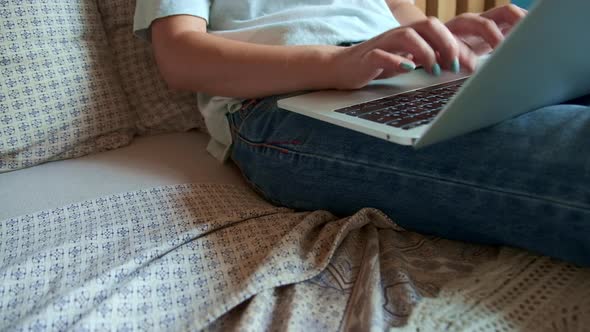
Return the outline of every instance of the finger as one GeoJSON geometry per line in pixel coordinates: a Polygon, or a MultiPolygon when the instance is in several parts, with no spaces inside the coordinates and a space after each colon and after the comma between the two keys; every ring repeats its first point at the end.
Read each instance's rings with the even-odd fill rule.
{"type": "Polygon", "coordinates": [[[373,68],[375,73],[378,73],[375,78],[380,79],[392,77],[400,74],[409,72],[417,68],[414,62],[400,55],[390,53],[380,49],[375,49],[366,54],[367,60],[373,68]]]}
{"type": "Polygon", "coordinates": [[[405,52],[397,52],[393,54],[396,54],[405,58],[409,60],[413,60],[413,55],[411,53],[405,52]]]}
{"type": "Polygon", "coordinates": [[[472,73],[476,70],[477,65],[478,61],[478,57],[476,53],[467,45],[463,43],[460,43],[459,50],[459,58],[461,65],[467,72],[472,73]]]}
{"type": "Polygon", "coordinates": [[[389,33],[383,35],[377,42],[380,48],[390,53],[410,53],[413,57],[413,63],[420,63],[430,72],[434,74],[440,74],[440,65],[437,71],[434,66],[437,65],[437,58],[435,50],[423,39],[417,31],[410,27],[404,27],[389,31],[389,33]]]}
{"type": "Polygon", "coordinates": [[[455,37],[441,21],[435,18],[428,18],[430,19],[412,25],[412,28],[417,31],[422,38],[439,54],[440,64],[444,69],[446,69],[458,71],[459,46],[455,37]]]}
{"type": "Polygon", "coordinates": [[[487,54],[493,51],[493,50],[489,44],[485,42],[482,38],[474,36],[469,36],[465,37],[460,37],[460,39],[472,52],[473,53],[477,55],[482,55],[487,54]]]}
{"type": "Polygon", "coordinates": [[[511,4],[490,10],[480,15],[485,18],[487,18],[492,20],[499,26],[503,24],[507,24],[512,27],[519,23],[526,15],[527,13],[526,11],[515,5],[511,4]]]}
{"type": "Polygon", "coordinates": [[[459,16],[447,24],[453,33],[460,36],[473,36],[480,37],[494,49],[504,40],[504,36],[496,23],[492,20],[476,14],[468,13],[459,16]]]}

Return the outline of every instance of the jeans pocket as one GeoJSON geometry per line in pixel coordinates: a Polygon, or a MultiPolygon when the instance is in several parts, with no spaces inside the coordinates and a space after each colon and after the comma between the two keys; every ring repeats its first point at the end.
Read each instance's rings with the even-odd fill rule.
{"type": "Polygon", "coordinates": [[[248,99],[243,101],[242,106],[236,113],[239,115],[241,121],[245,121],[251,113],[262,100],[263,99],[248,99]]]}
{"type": "Polygon", "coordinates": [[[247,99],[242,102],[241,108],[237,111],[230,113],[226,114],[226,116],[230,126],[232,136],[235,140],[235,135],[239,133],[243,124],[247,119],[256,107],[261,101],[261,99],[247,99]]]}

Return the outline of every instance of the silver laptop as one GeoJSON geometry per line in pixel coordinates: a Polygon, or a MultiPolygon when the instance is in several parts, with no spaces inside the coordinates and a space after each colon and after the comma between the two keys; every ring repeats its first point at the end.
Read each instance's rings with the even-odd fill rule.
{"type": "Polygon", "coordinates": [[[590,0],[537,0],[537,4],[497,50],[482,63],[476,74],[469,78],[464,75],[447,73],[439,77],[434,77],[421,70],[387,79],[375,81],[363,89],[351,91],[328,90],[308,93],[278,101],[278,107],[403,145],[422,147],[492,125],[532,110],[590,94],[590,24],[587,17],[590,10],[590,0]]]}

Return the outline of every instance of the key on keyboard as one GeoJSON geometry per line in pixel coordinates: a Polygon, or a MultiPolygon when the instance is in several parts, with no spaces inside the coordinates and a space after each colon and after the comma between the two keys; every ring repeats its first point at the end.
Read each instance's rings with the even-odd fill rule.
{"type": "Polygon", "coordinates": [[[430,123],[456,93],[468,78],[458,80],[428,87],[422,89],[380,99],[336,110],[336,112],[395,127],[407,130],[426,124],[430,123]]]}

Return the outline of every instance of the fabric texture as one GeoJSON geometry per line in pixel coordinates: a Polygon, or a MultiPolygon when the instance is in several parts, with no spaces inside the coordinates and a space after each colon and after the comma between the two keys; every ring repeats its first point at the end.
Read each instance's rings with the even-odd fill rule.
{"type": "Polygon", "coordinates": [[[389,142],[278,108],[276,102],[281,96],[266,98],[229,116],[235,137],[232,157],[245,176],[264,197],[278,205],[309,211],[324,209],[340,215],[350,215],[365,207],[378,208],[393,218],[403,227],[424,234],[434,234],[445,238],[480,243],[514,246],[590,267],[590,146],[586,141],[590,134],[590,107],[581,105],[558,105],[540,109],[503,122],[494,126],[468,134],[419,150],[389,142]]]}
{"type": "Polygon", "coordinates": [[[191,129],[196,129],[207,132],[201,113],[199,113],[197,95],[193,93],[173,91],[169,89],[159,74],[150,45],[133,36],[133,19],[136,0],[122,0],[118,1],[106,0],[97,0],[110,46],[113,50],[115,67],[121,79],[123,89],[129,101],[130,106],[137,116],[136,126],[140,133],[144,135],[187,131],[191,129]]]}
{"type": "Polygon", "coordinates": [[[557,262],[545,257],[535,257],[525,253],[504,249],[495,261],[479,266],[468,278],[448,283],[436,298],[430,298],[417,305],[411,322],[402,331],[564,331],[588,331],[590,315],[590,270],[578,268],[574,266],[557,262]]]}
{"type": "MultiPolygon", "coordinates": [[[[259,44],[276,45],[309,45],[314,44],[337,45],[346,42],[356,42],[369,39],[388,30],[400,26],[383,0],[364,1],[360,0],[337,0],[326,2],[314,0],[283,1],[271,0],[240,1],[228,0],[195,0],[191,1],[147,0],[137,3],[134,22],[134,31],[140,37],[146,40],[150,39],[149,29],[153,21],[159,18],[183,14],[201,17],[208,21],[207,32],[227,38],[259,44]]],[[[207,150],[221,161],[228,158],[232,140],[225,114],[237,111],[241,106],[241,99],[211,96],[201,93],[199,97],[199,109],[203,115],[206,126],[212,137],[207,150]]]]}
{"type": "Polygon", "coordinates": [[[135,115],[130,110],[116,73],[112,69],[112,56],[95,1],[38,1],[4,0],[0,8],[0,172],[22,168],[53,160],[72,158],[95,152],[121,147],[130,142],[135,132],[135,115]]]}
{"type": "Polygon", "coordinates": [[[339,218],[322,211],[297,213],[270,205],[248,191],[233,186],[204,184],[161,187],[113,195],[0,221],[0,330],[68,330],[93,331],[116,330],[161,330],[172,331],[208,329],[214,331],[248,330],[363,331],[403,327],[409,330],[461,330],[470,326],[475,331],[502,330],[537,331],[582,329],[589,326],[590,270],[521,252],[449,241],[404,231],[378,210],[365,209],[347,218],[339,218]]]}
{"type": "Polygon", "coordinates": [[[0,174],[0,220],[16,216],[62,206],[82,200],[93,199],[111,194],[133,191],[157,186],[190,183],[219,184],[233,184],[237,186],[248,187],[233,162],[221,165],[205,149],[210,138],[207,134],[195,131],[184,133],[167,134],[138,137],[129,145],[118,149],[90,155],[74,159],[53,162],[17,171],[0,174]]]}

